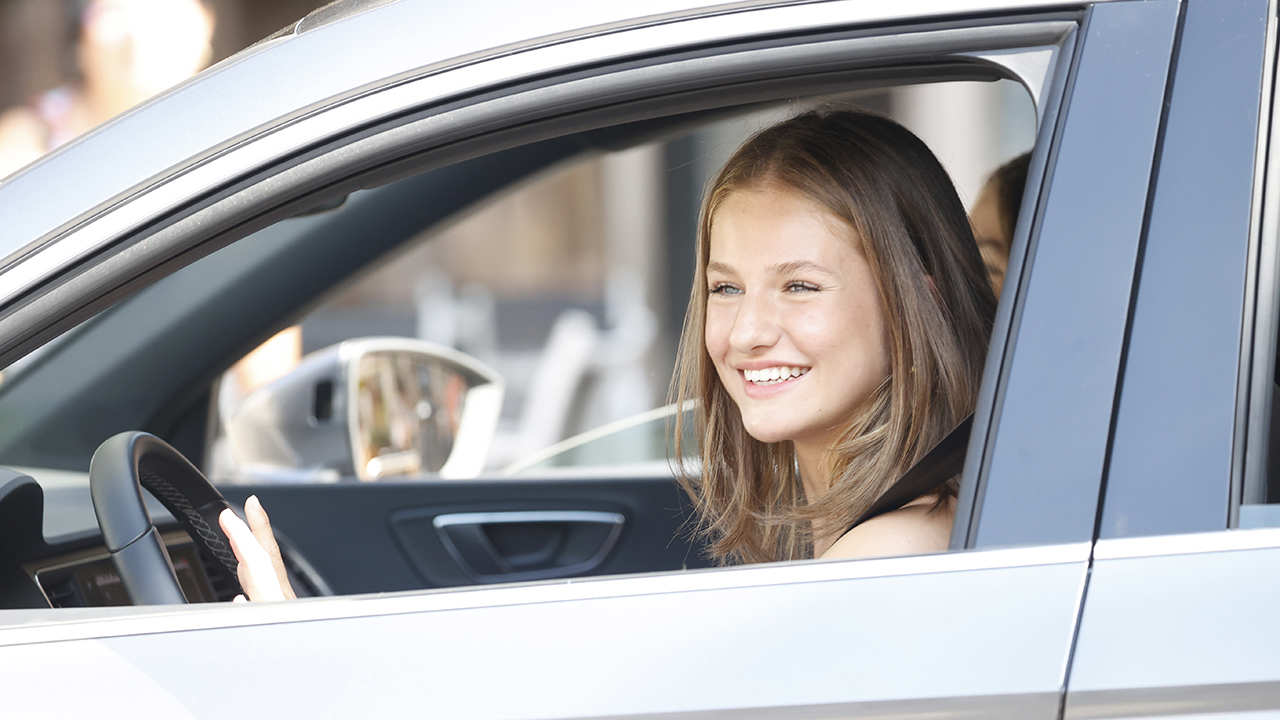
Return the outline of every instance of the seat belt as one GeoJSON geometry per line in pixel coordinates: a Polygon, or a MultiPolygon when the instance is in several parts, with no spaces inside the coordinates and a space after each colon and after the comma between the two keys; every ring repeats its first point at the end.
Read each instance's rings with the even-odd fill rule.
{"type": "Polygon", "coordinates": [[[875,503],[850,526],[850,530],[866,521],[883,514],[899,509],[911,501],[928,493],[962,472],[974,416],[970,414],[878,498],[875,503]]]}

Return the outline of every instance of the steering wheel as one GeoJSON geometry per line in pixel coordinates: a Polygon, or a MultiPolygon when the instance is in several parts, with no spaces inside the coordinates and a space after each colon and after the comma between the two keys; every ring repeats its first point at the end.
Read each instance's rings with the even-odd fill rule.
{"type": "Polygon", "coordinates": [[[160,535],[145,506],[141,491],[145,487],[182,524],[192,539],[220,564],[239,592],[236,559],[218,524],[218,514],[230,506],[203,474],[180,453],[162,440],[148,433],[132,431],[114,435],[101,444],[92,457],[89,474],[92,502],[105,543],[135,604],[170,604],[187,602],[160,535]]]}

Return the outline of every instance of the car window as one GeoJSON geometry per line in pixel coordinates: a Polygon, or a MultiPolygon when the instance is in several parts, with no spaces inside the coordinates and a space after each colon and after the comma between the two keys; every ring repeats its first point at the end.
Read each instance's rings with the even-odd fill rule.
{"type": "MultiPolygon", "coordinates": [[[[0,462],[26,469],[49,489],[44,533],[50,538],[94,526],[84,475],[93,450],[109,433],[83,431],[82,419],[100,420],[116,432],[146,429],[170,443],[199,466],[238,509],[254,493],[269,505],[291,582],[301,595],[361,593],[704,567],[714,562],[693,534],[691,501],[673,480],[672,424],[694,408],[675,406],[669,387],[693,275],[698,206],[708,179],[751,133],[814,107],[854,107],[900,121],[938,155],[966,208],[993,286],[1000,288],[1027,178],[1028,153],[1039,133],[1036,109],[1024,85],[1004,80],[901,84],[704,111],[547,138],[448,164],[319,203],[211,253],[87,320],[0,382],[0,410],[74,432],[33,440],[20,422],[0,429],[0,462]],[[333,518],[344,515],[342,549],[335,548],[333,518]]],[[[200,595],[226,601],[236,585],[201,554],[210,582],[200,595]]],[[[153,504],[151,512],[172,536],[172,522],[153,504]]],[[[684,470],[697,470],[697,460],[686,451],[684,470]]],[[[947,528],[937,527],[937,545],[945,548],[947,528]]]]}
{"type": "Polygon", "coordinates": [[[528,472],[539,467],[590,467],[614,473],[648,474],[667,464],[669,418],[653,415],[667,404],[674,354],[689,292],[698,196],[713,172],[749,133],[814,104],[848,102],[897,119],[918,133],[942,159],[972,215],[976,233],[997,290],[1001,283],[1035,129],[1035,112],[1025,88],[1010,80],[992,83],[955,82],[887,88],[758,108],[625,148],[597,150],[566,159],[444,221],[422,229],[402,249],[326,294],[321,301],[223,372],[212,386],[211,424],[204,468],[222,483],[250,483],[268,479],[329,482],[346,473],[367,480],[398,476],[439,476],[445,460],[399,463],[377,461],[379,453],[404,454],[395,442],[352,439],[351,443],[378,446],[355,468],[336,467],[323,453],[306,456],[328,432],[323,414],[332,412],[329,388],[302,387],[318,353],[355,352],[370,338],[397,337],[459,352],[500,380],[497,418],[470,417],[488,439],[466,448],[478,456],[451,464],[471,475],[528,472]],[[296,407],[307,416],[275,443],[264,443],[263,409],[291,395],[313,400],[296,407]],[[946,123],[931,109],[951,107],[946,123]]]}

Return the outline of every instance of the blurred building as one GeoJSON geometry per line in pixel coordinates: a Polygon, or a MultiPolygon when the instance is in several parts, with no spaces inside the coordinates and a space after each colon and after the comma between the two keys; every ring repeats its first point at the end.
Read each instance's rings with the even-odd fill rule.
{"type": "Polygon", "coordinates": [[[196,71],[247,46],[323,4],[320,0],[275,0],[267,4],[250,0],[0,0],[0,178],[43,153],[176,83],[196,71]]]}

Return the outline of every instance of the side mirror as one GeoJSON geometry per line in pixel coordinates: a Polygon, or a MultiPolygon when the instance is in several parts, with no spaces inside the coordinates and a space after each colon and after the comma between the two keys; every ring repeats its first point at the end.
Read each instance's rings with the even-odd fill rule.
{"type": "Polygon", "coordinates": [[[366,338],[348,341],[308,354],[292,371],[251,393],[225,423],[227,440],[239,473],[255,478],[313,476],[354,476],[364,482],[388,477],[436,474],[448,478],[473,477],[483,470],[501,410],[504,386],[501,376],[472,357],[451,348],[409,338],[366,338]]]}

